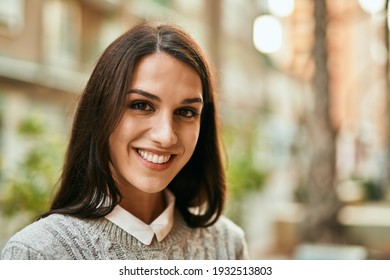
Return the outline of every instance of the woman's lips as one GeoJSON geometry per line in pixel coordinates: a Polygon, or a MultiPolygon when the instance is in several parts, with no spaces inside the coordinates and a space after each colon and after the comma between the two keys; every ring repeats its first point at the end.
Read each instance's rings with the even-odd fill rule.
{"type": "Polygon", "coordinates": [[[151,168],[159,171],[164,170],[168,168],[172,162],[175,156],[174,154],[166,153],[155,151],[147,150],[138,148],[136,151],[143,163],[147,166],[151,168]]]}

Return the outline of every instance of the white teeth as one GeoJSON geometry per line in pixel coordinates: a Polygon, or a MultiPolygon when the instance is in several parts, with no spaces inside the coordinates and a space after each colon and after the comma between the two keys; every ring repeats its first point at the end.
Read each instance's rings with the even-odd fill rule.
{"type": "Polygon", "coordinates": [[[150,162],[158,164],[162,164],[168,162],[171,157],[171,155],[158,155],[150,152],[144,151],[139,149],[138,152],[141,156],[141,157],[150,162]]]}

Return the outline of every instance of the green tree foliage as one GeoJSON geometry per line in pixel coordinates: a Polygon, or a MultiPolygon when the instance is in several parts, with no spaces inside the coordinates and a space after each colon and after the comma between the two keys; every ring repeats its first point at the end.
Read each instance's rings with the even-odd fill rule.
{"type": "Polygon", "coordinates": [[[250,194],[261,190],[267,177],[266,171],[262,168],[261,163],[255,163],[253,159],[253,155],[255,152],[254,141],[255,143],[255,136],[252,130],[246,131],[241,134],[236,133],[238,128],[224,127],[224,139],[227,145],[228,160],[226,169],[227,175],[228,194],[227,199],[227,216],[240,225],[242,221],[241,221],[243,209],[242,209],[245,197],[250,194]]]}
{"type": "Polygon", "coordinates": [[[19,162],[16,169],[10,174],[6,174],[0,193],[1,210],[4,215],[8,216],[12,216],[20,212],[25,212],[32,220],[47,210],[63,162],[64,148],[63,138],[47,131],[42,120],[35,116],[31,116],[20,123],[18,133],[28,147],[27,151],[23,160],[19,162]]]}
{"type": "Polygon", "coordinates": [[[227,180],[229,185],[229,189],[230,193],[234,199],[242,199],[245,194],[252,191],[259,191],[263,185],[266,175],[265,173],[255,169],[251,161],[251,156],[243,156],[237,159],[229,165],[227,176],[227,180]]]}

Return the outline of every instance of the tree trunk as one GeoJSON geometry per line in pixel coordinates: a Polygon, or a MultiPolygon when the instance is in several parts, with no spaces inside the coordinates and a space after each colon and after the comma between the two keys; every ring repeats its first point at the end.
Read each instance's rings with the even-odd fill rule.
{"type": "Polygon", "coordinates": [[[303,241],[310,242],[337,242],[340,237],[340,229],[337,218],[337,214],[340,207],[340,203],[336,194],[335,188],[336,178],[336,132],[332,123],[331,112],[331,99],[329,83],[330,79],[327,65],[328,57],[326,32],[327,28],[327,11],[326,0],[314,0],[315,36],[313,51],[313,56],[315,67],[315,71],[312,82],[314,107],[309,116],[308,122],[311,139],[311,163],[309,170],[307,189],[306,214],[303,226],[303,241]]]}

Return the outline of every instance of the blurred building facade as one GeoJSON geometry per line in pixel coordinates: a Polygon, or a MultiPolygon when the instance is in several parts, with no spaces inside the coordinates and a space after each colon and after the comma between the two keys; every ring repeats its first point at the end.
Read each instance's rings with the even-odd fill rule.
{"type": "MultiPolygon", "coordinates": [[[[284,254],[296,243],[296,228],[280,226],[280,221],[299,222],[299,209],[289,203],[296,200],[294,191],[303,183],[309,162],[305,149],[309,144],[304,120],[312,102],[310,80],[314,70],[311,56],[314,22],[312,0],[296,0],[293,14],[280,19],[284,27],[283,47],[276,54],[260,54],[252,44],[253,22],[258,15],[270,13],[266,0],[146,0],[0,0],[0,114],[1,118],[0,139],[3,172],[10,172],[26,153],[26,145],[18,134],[18,125],[24,119],[32,115],[41,117],[50,132],[60,134],[66,142],[76,102],[100,53],[115,38],[140,20],[149,19],[173,22],[184,27],[202,46],[214,64],[217,73],[219,96],[229,160],[228,171],[235,160],[249,159],[249,164],[255,172],[267,174],[266,179],[258,189],[248,190],[245,195],[239,222],[246,232],[252,258],[266,258],[275,248],[284,254]]],[[[355,1],[329,0],[330,25],[328,33],[329,41],[333,118],[338,131],[338,170],[341,182],[355,177],[381,179],[381,168],[385,155],[386,123],[383,119],[387,109],[383,81],[383,56],[381,51],[381,18],[365,14],[355,1]]],[[[354,190],[347,190],[348,195],[359,193],[354,190]]],[[[355,196],[352,200],[363,200],[355,196]]]]}

